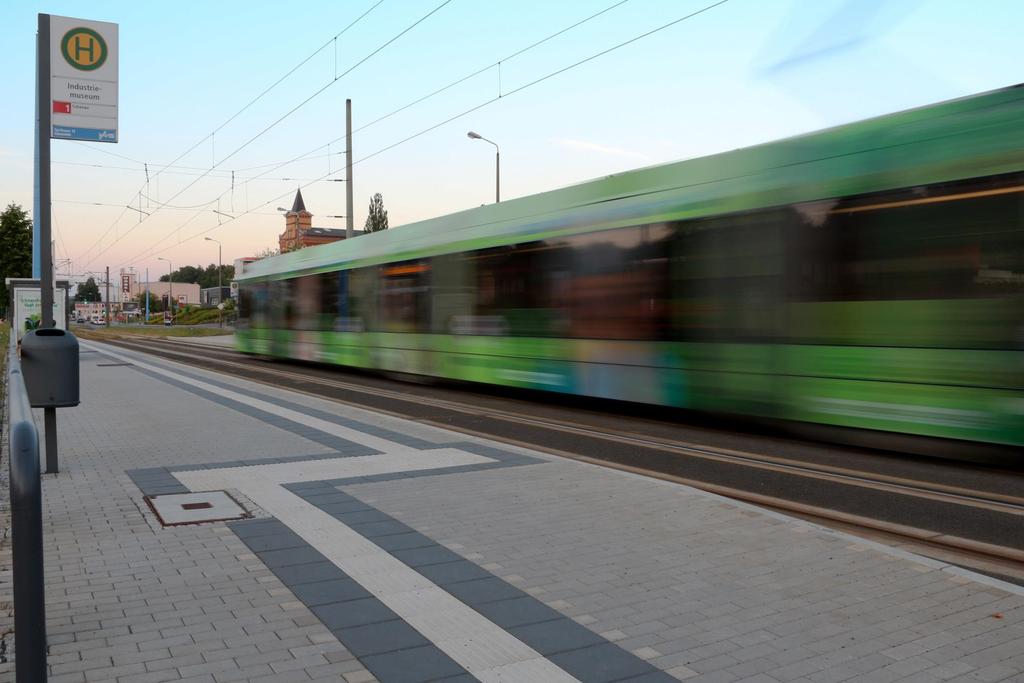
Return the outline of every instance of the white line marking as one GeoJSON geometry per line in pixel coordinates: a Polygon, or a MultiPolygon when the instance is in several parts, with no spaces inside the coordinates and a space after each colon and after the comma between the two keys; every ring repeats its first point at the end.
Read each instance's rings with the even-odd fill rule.
{"type": "MultiPolygon", "coordinates": [[[[109,351],[104,348],[101,353],[131,363],[136,366],[247,405],[316,429],[322,432],[378,450],[385,451],[394,450],[396,446],[394,442],[292,410],[267,401],[255,398],[210,384],[156,365],[149,364],[136,358],[109,351]]],[[[92,345],[82,344],[88,349],[92,345]]]]}
{"type": "Polygon", "coordinates": [[[348,526],[285,489],[283,483],[352,477],[487,462],[491,459],[451,449],[438,449],[425,452],[405,452],[317,461],[284,465],[275,464],[173,472],[189,489],[234,488],[286,525],[369,591],[436,646],[472,674],[483,681],[568,682],[577,680],[522,642],[348,526]]]}

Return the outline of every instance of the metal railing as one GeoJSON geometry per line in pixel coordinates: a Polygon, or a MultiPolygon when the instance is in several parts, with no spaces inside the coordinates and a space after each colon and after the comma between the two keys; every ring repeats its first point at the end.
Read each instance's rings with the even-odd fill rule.
{"type": "Polygon", "coordinates": [[[15,636],[16,683],[46,682],[47,678],[42,516],[42,495],[40,473],[39,436],[34,422],[17,351],[16,332],[12,328],[7,367],[9,460],[15,636]]]}

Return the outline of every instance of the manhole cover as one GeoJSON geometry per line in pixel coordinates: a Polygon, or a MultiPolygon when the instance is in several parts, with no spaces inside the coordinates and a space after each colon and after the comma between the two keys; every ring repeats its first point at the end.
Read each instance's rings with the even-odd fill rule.
{"type": "Polygon", "coordinates": [[[164,526],[231,520],[247,517],[247,512],[223,490],[183,494],[172,494],[147,497],[147,501],[164,526]]]}

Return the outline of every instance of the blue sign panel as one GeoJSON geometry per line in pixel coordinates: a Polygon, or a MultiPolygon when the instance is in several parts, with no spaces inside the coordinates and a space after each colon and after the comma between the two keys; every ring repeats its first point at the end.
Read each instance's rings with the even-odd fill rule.
{"type": "Polygon", "coordinates": [[[57,126],[52,126],[52,138],[59,139],[78,140],[117,143],[117,133],[115,129],[101,129],[74,127],[57,126]]]}

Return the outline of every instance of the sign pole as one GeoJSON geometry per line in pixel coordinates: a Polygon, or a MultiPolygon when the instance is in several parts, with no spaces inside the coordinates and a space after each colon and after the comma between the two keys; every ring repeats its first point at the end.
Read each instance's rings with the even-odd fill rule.
{"type": "Polygon", "coordinates": [[[39,121],[38,130],[39,164],[38,169],[39,177],[37,225],[39,229],[38,239],[40,266],[41,308],[40,328],[50,328],[55,326],[53,311],[54,300],[53,260],[50,248],[51,240],[51,124],[52,115],[51,92],[50,37],[50,15],[39,13],[38,18],[37,61],[37,104],[39,121]]]}
{"type": "MultiPolygon", "coordinates": [[[[51,248],[51,145],[52,121],[50,43],[50,15],[42,13],[38,15],[37,57],[38,163],[39,184],[38,189],[38,213],[36,224],[38,228],[38,239],[34,242],[39,247],[41,319],[39,327],[43,329],[56,327],[53,313],[54,303],[54,281],[53,256],[51,248]]],[[[56,409],[47,406],[44,410],[44,444],[46,464],[46,473],[58,473],[58,455],[56,409]]]]}

